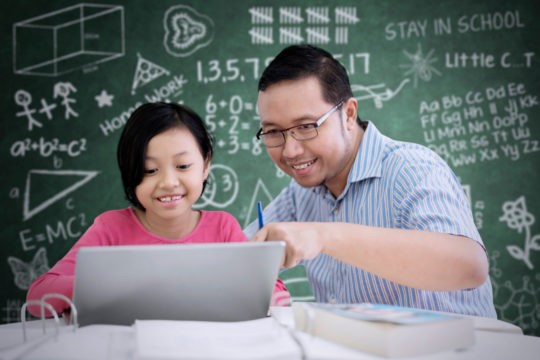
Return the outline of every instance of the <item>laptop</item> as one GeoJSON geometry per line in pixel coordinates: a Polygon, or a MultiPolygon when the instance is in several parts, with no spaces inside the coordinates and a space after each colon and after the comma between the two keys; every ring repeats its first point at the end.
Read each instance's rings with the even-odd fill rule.
{"type": "Polygon", "coordinates": [[[103,324],[132,325],[136,319],[153,319],[207,321],[243,321],[266,317],[285,248],[285,243],[281,241],[259,242],[123,246],[88,247],[80,248],[77,257],[73,301],[77,309],[79,325],[103,324]]]}

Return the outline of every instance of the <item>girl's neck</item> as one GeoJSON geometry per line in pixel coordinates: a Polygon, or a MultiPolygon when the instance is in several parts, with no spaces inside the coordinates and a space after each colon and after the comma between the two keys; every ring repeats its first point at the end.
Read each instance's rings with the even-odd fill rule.
{"type": "Polygon", "coordinates": [[[201,212],[196,210],[191,210],[183,216],[172,220],[149,216],[145,211],[135,208],[135,213],[138,219],[145,229],[154,234],[169,239],[179,239],[191,233],[197,226],[201,217],[201,212]]]}

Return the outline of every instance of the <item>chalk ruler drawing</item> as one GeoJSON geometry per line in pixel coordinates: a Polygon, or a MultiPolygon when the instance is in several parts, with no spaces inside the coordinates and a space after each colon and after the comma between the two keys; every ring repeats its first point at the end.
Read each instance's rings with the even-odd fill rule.
{"type": "Polygon", "coordinates": [[[81,3],[15,23],[13,27],[13,71],[17,74],[45,76],[56,76],[124,56],[125,50],[124,6],[85,3],[81,3]],[[40,42],[41,48],[45,47],[47,51],[35,51],[34,44],[40,42]]]}
{"type": "Polygon", "coordinates": [[[29,171],[27,175],[24,197],[23,210],[23,221],[26,221],[35,215],[79,188],[95,177],[100,172],[98,171],[61,170],[39,170],[35,169],[29,171]],[[32,177],[37,175],[54,176],[69,176],[81,178],[71,185],[52,196],[38,205],[30,208],[31,189],[32,177]]]}

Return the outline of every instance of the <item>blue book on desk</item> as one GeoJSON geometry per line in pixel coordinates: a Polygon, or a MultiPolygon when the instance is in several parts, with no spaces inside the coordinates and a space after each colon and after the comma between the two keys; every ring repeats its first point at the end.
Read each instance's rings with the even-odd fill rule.
{"type": "Polygon", "coordinates": [[[466,348],[474,344],[474,324],[472,318],[458,315],[389,305],[373,304],[333,304],[311,303],[292,303],[296,329],[332,341],[363,351],[385,357],[407,357],[418,356],[443,351],[450,351],[466,348]]]}

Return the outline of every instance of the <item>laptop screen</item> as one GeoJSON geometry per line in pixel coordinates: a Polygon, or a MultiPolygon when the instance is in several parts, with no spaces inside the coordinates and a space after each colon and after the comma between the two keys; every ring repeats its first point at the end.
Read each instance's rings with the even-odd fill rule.
{"type": "Polygon", "coordinates": [[[242,321],[266,317],[285,247],[284,241],[250,242],[228,243],[87,247],[78,250],[73,300],[78,312],[78,319],[81,326],[92,324],[108,324],[131,325],[137,319],[155,319],[209,321],[242,321]]]}

